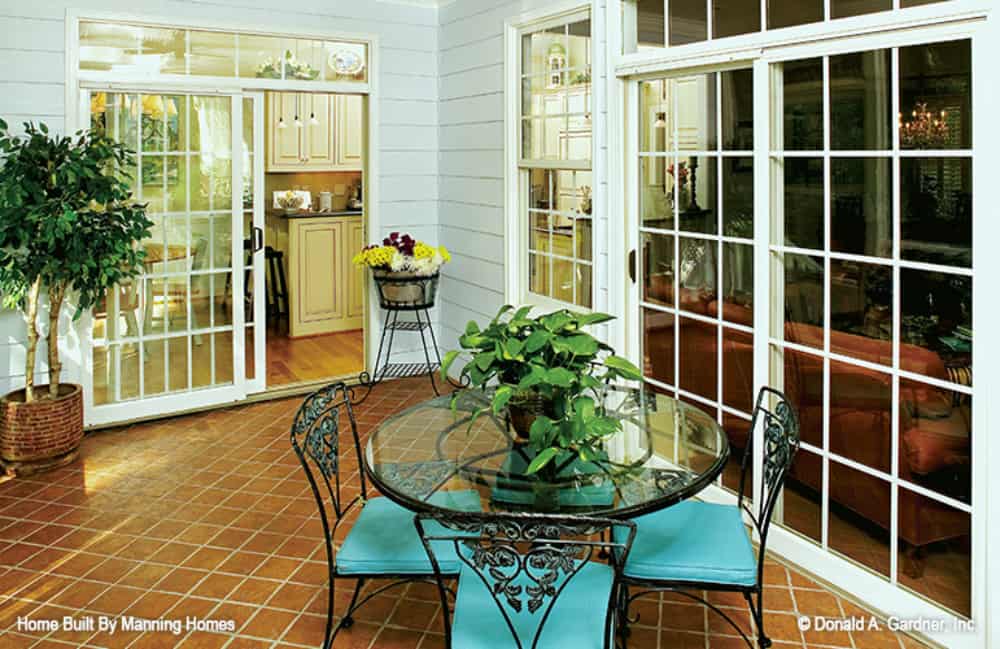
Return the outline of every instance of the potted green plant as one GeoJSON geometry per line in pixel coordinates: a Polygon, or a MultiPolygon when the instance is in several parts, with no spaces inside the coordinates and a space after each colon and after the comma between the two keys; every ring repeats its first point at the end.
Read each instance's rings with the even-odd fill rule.
{"type": "Polygon", "coordinates": [[[641,374],[638,368],[587,332],[585,328],[614,320],[613,316],[602,313],[579,313],[568,310],[560,310],[535,318],[529,316],[532,306],[516,308],[507,304],[484,328],[470,321],[459,341],[462,349],[448,352],[442,366],[442,375],[447,377],[448,371],[460,354],[467,353],[472,357],[461,371],[462,378],[475,388],[494,387],[490,404],[493,414],[506,416],[517,434],[531,443],[537,453],[526,472],[536,473],[564,451],[572,451],[585,461],[598,455],[605,440],[620,429],[620,421],[605,414],[603,392],[607,384],[619,380],[641,380],[641,374]]]}
{"type": "Polygon", "coordinates": [[[60,382],[59,318],[65,304],[75,304],[75,319],[102,299],[108,289],[139,273],[144,252],[135,244],[150,235],[151,222],[146,218],[145,206],[134,201],[125,171],[134,165],[133,153],[98,130],[81,131],[72,137],[52,135],[46,125],[25,124],[23,136],[10,133],[6,122],[0,119],[0,288],[4,308],[22,310],[26,326],[25,387],[0,398],[0,457],[9,468],[23,474],[73,460],[83,434],[83,403],[81,386],[60,382]],[[48,358],[48,385],[35,386],[36,356],[44,328],[48,358]],[[41,316],[43,301],[48,303],[47,319],[41,316]]]}

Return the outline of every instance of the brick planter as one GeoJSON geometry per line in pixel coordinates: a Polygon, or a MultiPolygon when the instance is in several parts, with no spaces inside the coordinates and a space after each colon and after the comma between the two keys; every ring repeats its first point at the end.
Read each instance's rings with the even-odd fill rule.
{"type": "Polygon", "coordinates": [[[41,471],[72,462],[76,458],[80,442],[83,436],[83,395],[81,386],[73,384],[61,384],[59,397],[53,400],[48,398],[48,385],[36,386],[36,400],[31,403],[24,403],[24,390],[19,390],[8,394],[0,400],[0,457],[8,472],[24,475],[41,471]]]}

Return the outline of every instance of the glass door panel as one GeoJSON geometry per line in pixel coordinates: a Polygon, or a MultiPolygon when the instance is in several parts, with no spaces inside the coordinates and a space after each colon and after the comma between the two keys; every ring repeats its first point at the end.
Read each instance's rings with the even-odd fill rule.
{"type": "Polygon", "coordinates": [[[753,393],[753,185],[753,77],[750,68],[653,80],[639,83],[640,126],[639,266],[641,349],[647,383],[699,407],[725,426],[734,449],[731,465],[723,475],[724,487],[738,488],[739,462],[746,444],[753,393]]]}
{"type": "MultiPolygon", "coordinates": [[[[236,288],[233,272],[234,235],[242,239],[242,219],[234,220],[233,189],[243,185],[243,178],[234,178],[234,101],[230,96],[186,95],[135,92],[92,92],[90,102],[90,124],[136,151],[134,168],[121,170],[132,178],[135,199],[147,204],[147,214],[153,223],[149,237],[140,244],[146,255],[140,276],[108,293],[103,308],[96,309],[93,336],[94,407],[223,387],[234,388],[234,331],[242,317],[234,318],[232,294],[236,288]]],[[[131,417],[168,411],[172,406],[161,404],[155,413],[129,412],[131,417]]]]}
{"type": "Polygon", "coordinates": [[[776,521],[840,555],[965,617],[971,614],[972,321],[973,258],[972,253],[971,40],[882,49],[778,63],[772,66],[771,111],[771,288],[782,309],[773,312],[770,335],[770,384],[783,389],[800,413],[803,447],[787,481],[776,521]]]}

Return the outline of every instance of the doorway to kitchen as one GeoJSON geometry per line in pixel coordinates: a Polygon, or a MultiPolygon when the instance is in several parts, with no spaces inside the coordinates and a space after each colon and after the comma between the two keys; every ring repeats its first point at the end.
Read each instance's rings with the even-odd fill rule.
{"type": "Polygon", "coordinates": [[[67,127],[95,127],[128,144],[137,154],[129,170],[136,200],[147,203],[153,229],[142,245],[147,257],[139,277],[109,293],[104,304],[90,315],[83,342],[86,423],[95,426],[226,404],[258,395],[306,390],[319,383],[359,376],[366,368],[366,325],[368,321],[365,276],[351,261],[366,239],[368,218],[370,41],[283,36],[209,28],[142,24],[105,17],[74,17],[69,49],[74,66],[69,88],[79,96],[78,111],[67,127]]]}
{"type": "Polygon", "coordinates": [[[268,389],[359,375],[364,369],[365,274],[351,260],[364,244],[365,99],[363,95],[292,92],[267,92],[265,102],[264,174],[265,218],[265,256],[266,382],[268,389]]]}

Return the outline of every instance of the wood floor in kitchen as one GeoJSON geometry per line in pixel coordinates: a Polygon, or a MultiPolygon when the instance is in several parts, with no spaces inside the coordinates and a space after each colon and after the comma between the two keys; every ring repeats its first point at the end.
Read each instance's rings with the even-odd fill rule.
{"type": "Polygon", "coordinates": [[[356,375],[364,369],[364,339],[362,330],[351,331],[294,339],[268,332],[267,360],[267,384],[269,388],[285,385],[356,375]]]}

